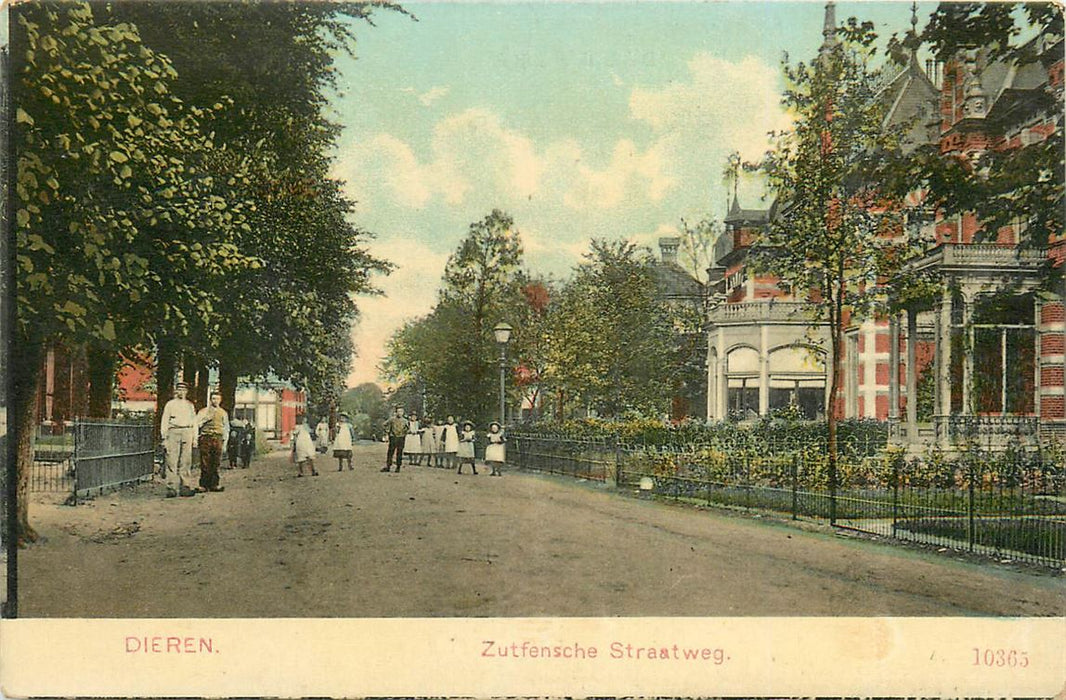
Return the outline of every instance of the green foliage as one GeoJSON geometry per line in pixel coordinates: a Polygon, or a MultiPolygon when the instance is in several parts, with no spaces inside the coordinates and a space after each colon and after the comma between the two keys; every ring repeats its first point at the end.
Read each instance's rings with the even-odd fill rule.
{"type": "Polygon", "coordinates": [[[168,60],[142,44],[135,25],[101,23],[88,4],[27,4],[16,9],[13,26],[14,42],[25,50],[15,57],[13,99],[19,105],[14,143],[17,172],[15,225],[18,275],[17,306],[19,334],[41,338],[63,337],[75,343],[94,338],[120,347],[142,340],[146,315],[156,315],[185,330],[204,322],[211,300],[202,290],[202,285],[258,263],[233,243],[246,227],[247,201],[220,195],[212,174],[223,155],[200,127],[199,120],[170,91],[177,74],[168,60]]]}
{"type": "Polygon", "coordinates": [[[471,224],[467,235],[447,262],[438,301],[430,315],[409,321],[390,339],[384,370],[392,380],[414,384],[425,390],[428,410],[438,415],[461,415],[481,422],[495,416],[498,396],[498,351],[491,331],[495,324],[505,320],[515,327],[515,343],[522,335],[521,320],[516,313],[523,303],[522,249],[519,235],[510,216],[497,209],[481,220],[471,224]]]}
{"type": "Polygon", "coordinates": [[[593,240],[584,263],[577,268],[573,280],[563,288],[552,311],[546,339],[548,360],[545,376],[549,382],[583,407],[590,407],[605,416],[620,416],[628,412],[657,415],[667,411],[678,368],[675,363],[674,318],[657,290],[653,258],[649,253],[626,241],[593,240]]]}

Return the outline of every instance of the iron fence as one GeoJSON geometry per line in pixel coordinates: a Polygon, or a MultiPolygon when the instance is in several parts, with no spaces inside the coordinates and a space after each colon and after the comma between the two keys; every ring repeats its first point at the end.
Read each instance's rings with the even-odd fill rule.
{"type": "Polygon", "coordinates": [[[102,421],[75,421],[74,428],[75,495],[79,498],[92,492],[151,477],[155,467],[154,427],[151,423],[106,422],[102,421]]]}
{"type": "Polygon", "coordinates": [[[48,423],[38,426],[33,439],[33,459],[28,488],[33,492],[74,494],[74,438],[71,424],[48,423]]]}
{"type": "Polygon", "coordinates": [[[735,450],[722,446],[633,446],[612,441],[512,435],[509,439],[508,461],[520,468],[611,481],[619,487],[683,502],[775,511],[792,517],[824,521],[836,526],[886,537],[1056,567],[1066,564],[1066,471],[1059,457],[1039,451],[1009,451],[1001,453],[963,453],[950,460],[940,455],[908,460],[894,450],[871,454],[856,449],[842,454],[837,467],[837,489],[829,489],[827,457],[821,446],[778,452],[746,445],[735,450]]]}
{"type": "Polygon", "coordinates": [[[508,438],[508,461],[522,469],[559,474],[596,481],[615,483],[619,452],[616,441],[606,438],[545,438],[531,435],[511,434],[508,438]]]}

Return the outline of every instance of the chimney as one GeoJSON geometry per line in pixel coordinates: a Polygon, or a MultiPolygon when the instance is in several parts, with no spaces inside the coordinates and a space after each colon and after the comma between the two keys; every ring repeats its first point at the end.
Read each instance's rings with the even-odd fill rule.
{"type": "Polygon", "coordinates": [[[680,239],[676,237],[664,237],[658,239],[662,262],[670,264],[676,264],[677,262],[680,239]]]}

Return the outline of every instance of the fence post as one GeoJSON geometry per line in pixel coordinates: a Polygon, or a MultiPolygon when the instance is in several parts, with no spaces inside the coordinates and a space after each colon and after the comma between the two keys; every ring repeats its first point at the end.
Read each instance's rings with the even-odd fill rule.
{"type": "Polygon", "coordinates": [[[971,458],[968,468],[969,477],[968,500],[968,548],[970,552],[973,552],[975,544],[975,480],[977,466],[971,458]]]}
{"type": "Polygon", "coordinates": [[[897,531],[899,500],[900,470],[901,456],[893,456],[892,459],[892,512],[892,536],[896,537],[897,531]]]}
{"type": "Polygon", "coordinates": [[[615,475],[614,484],[615,488],[618,488],[624,484],[624,480],[622,472],[621,447],[617,435],[613,435],[611,439],[613,444],[615,468],[615,475]]]}
{"type": "Polygon", "coordinates": [[[791,508],[793,521],[798,519],[797,509],[798,503],[798,472],[799,452],[793,452],[791,463],[791,483],[792,499],[791,508]]]}

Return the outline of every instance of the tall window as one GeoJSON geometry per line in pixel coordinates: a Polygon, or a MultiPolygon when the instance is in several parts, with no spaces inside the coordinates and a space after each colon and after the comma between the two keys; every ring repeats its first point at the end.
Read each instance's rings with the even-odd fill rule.
{"type": "Polygon", "coordinates": [[[1034,298],[1032,294],[1016,295],[996,295],[980,296],[975,304],[971,327],[973,354],[973,407],[976,414],[1030,414],[1034,413],[1035,395],[1036,343],[1034,298]]]}

